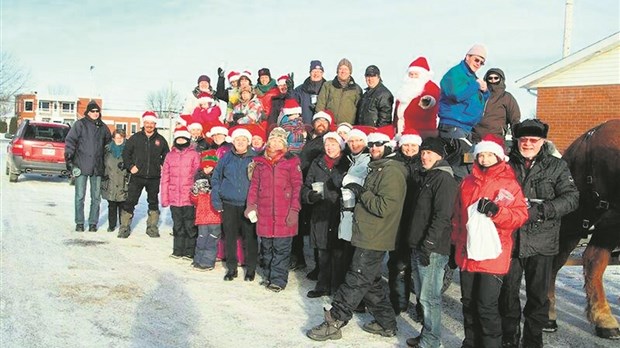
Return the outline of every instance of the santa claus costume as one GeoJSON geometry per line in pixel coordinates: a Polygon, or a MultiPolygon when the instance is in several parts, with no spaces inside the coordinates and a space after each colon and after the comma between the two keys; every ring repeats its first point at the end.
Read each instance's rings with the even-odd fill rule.
{"type": "Polygon", "coordinates": [[[422,57],[418,57],[409,65],[402,88],[396,93],[395,112],[393,119],[397,130],[397,134],[402,134],[403,130],[412,128],[418,130],[423,139],[437,136],[437,124],[438,102],[440,94],[440,89],[437,84],[432,81],[433,73],[430,69],[426,58],[422,57]],[[417,72],[419,77],[410,77],[409,72],[417,72]]]}

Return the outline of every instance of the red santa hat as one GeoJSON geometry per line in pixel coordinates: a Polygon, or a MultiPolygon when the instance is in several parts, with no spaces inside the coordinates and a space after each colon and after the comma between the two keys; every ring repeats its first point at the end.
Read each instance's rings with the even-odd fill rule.
{"type": "Polygon", "coordinates": [[[238,81],[241,75],[239,72],[234,71],[230,71],[227,76],[228,81],[231,82],[238,81]]]}
{"type": "Polygon", "coordinates": [[[247,138],[248,142],[251,143],[252,139],[252,133],[247,129],[245,125],[241,125],[231,128],[232,132],[230,138],[231,142],[238,137],[243,137],[247,138]]]}
{"type": "Polygon", "coordinates": [[[492,134],[488,134],[483,137],[479,143],[475,145],[473,154],[476,156],[482,152],[489,152],[495,154],[499,160],[504,161],[508,161],[509,157],[505,154],[504,147],[504,143],[503,139],[496,135],[492,134]]]}
{"type": "Polygon", "coordinates": [[[399,146],[401,146],[405,144],[415,144],[419,146],[421,145],[422,141],[422,139],[418,131],[414,130],[416,129],[409,128],[404,130],[399,140],[399,146]]]}
{"type": "Polygon", "coordinates": [[[368,143],[373,142],[388,142],[384,145],[392,147],[396,146],[392,139],[394,138],[394,126],[390,124],[390,125],[383,126],[375,129],[373,132],[369,134],[367,139],[368,143]]]}
{"type": "Polygon", "coordinates": [[[286,99],[284,103],[284,105],[282,109],[282,113],[285,115],[297,114],[301,114],[302,110],[299,104],[296,99],[286,99]]]}
{"type": "Polygon", "coordinates": [[[337,141],[339,145],[341,150],[343,150],[345,146],[345,142],[343,138],[336,132],[327,132],[323,137],[323,142],[325,143],[327,139],[333,139],[337,141]]]}
{"type": "Polygon", "coordinates": [[[253,137],[258,135],[265,143],[267,140],[267,133],[266,131],[261,125],[257,124],[248,124],[244,126],[249,130],[253,137]]]}
{"type": "Polygon", "coordinates": [[[346,122],[342,122],[337,126],[336,131],[337,133],[343,132],[347,134],[349,134],[353,127],[350,123],[346,122]]]}
{"type": "Polygon", "coordinates": [[[212,103],[214,102],[213,98],[211,94],[206,92],[200,92],[198,95],[198,100],[199,104],[206,103],[212,103]]]}
{"type": "Polygon", "coordinates": [[[180,125],[176,127],[174,131],[173,136],[175,140],[180,137],[182,137],[188,139],[188,140],[191,139],[191,136],[186,126],[180,125]]]}
{"type": "Polygon", "coordinates": [[[142,121],[143,123],[147,121],[157,122],[158,116],[154,111],[145,111],[142,116],[142,121]]]}
{"type": "Polygon", "coordinates": [[[193,129],[200,129],[202,132],[203,128],[203,125],[199,122],[195,120],[193,120],[188,126],[187,124],[187,129],[191,131],[193,129]]]}
{"type": "Polygon", "coordinates": [[[221,134],[225,136],[228,136],[229,130],[224,124],[218,123],[211,125],[207,133],[205,134],[209,137],[211,137],[218,134],[221,134]]]}
{"type": "Polygon", "coordinates": [[[426,73],[430,73],[430,68],[426,58],[422,56],[421,56],[412,61],[408,68],[407,72],[416,71],[426,73]]]}
{"type": "Polygon", "coordinates": [[[313,123],[316,119],[322,118],[327,120],[330,125],[332,124],[334,117],[334,115],[332,111],[328,110],[318,111],[313,117],[312,120],[313,123]]]}
{"type": "Polygon", "coordinates": [[[277,80],[277,85],[286,85],[286,81],[288,80],[288,76],[287,75],[284,75],[280,76],[277,80]]]}
{"type": "Polygon", "coordinates": [[[356,125],[357,126],[353,126],[353,128],[349,133],[348,135],[349,139],[357,137],[362,139],[364,143],[367,143],[369,134],[375,131],[375,127],[370,126],[356,125]]]}
{"type": "Polygon", "coordinates": [[[252,75],[250,71],[246,70],[245,70],[240,73],[239,77],[245,77],[249,79],[251,82],[251,75],[252,75]]]}
{"type": "Polygon", "coordinates": [[[192,123],[192,116],[188,114],[181,114],[177,120],[176,119],[177,124],[184,125],[182,126],[187,126],[192,123]]]}

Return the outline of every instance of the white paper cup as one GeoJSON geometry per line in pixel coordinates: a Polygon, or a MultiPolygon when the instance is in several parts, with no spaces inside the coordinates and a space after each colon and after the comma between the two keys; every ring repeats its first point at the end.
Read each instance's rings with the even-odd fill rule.
{"type": "Polygon", "coordinates": [[[321,195],[324,199],[324,183],[322,182],[314,182],[316,183],[312,183],[312,187],[313,191],[315,191],[321,194],[321,195]]]}
{"type": "Polygon", "coordinates": [[[355,197],[354,193],[350,189],[344,188],[341,189],[342,193],[342,197],[343,203],[344,208],[351,208],[355,207],[355,197]]]}
{"type": "Polygon", "coordinates": [[[248,217],[251,223],[256,223],[258,219],[257,214],[258,213],[254,210],[253,210],[248,213],[248,217]]]}

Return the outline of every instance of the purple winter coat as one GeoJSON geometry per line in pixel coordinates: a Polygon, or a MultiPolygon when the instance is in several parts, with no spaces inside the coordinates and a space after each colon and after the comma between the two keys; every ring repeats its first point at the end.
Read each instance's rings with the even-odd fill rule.
{"type": "Polygon", "coordinates": [[[247,198],[247,211],[256,210],[258,218],[257,225],[257,236],[271,238],[291,237],[297,235],[298,215],[301,208],[300,195],[302,183],[302,176],[299,158],[288,152],[273,165],[265,156],[254,157],[255,165],[247,198]]]}
{"type": "Polygon", "coordinates": [[[181,150],[173,146],[171,150],[166,157],[162,168],[161,183],[161,203],[163,207],[172,206],[192,206],[190,198],[191,191],[194,181],[194,177],[200,165],[200,155],[191,146],[181,150]]]}

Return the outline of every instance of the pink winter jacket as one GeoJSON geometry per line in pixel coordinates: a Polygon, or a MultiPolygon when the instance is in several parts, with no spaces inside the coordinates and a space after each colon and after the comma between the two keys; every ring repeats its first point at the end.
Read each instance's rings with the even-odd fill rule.
{"type": "Polygon", "coordinates": [[[163,207],[172,206],[191,206],[192,204],[190,197],[195,175],[200,166],[200,155],[191,146],[181,150],[173,146],[171,150],[166,157],[162,168],[161,183],[161,203],[163,207]]]}
{"type": "Polygon", "coordinates": [[[288,152],[273,165],[264,155],[254,158],[255,165],[247,198],[247,211],[256,210],[258,218],[257,225],[257,236],[271,238],[291,237],[297,235],[297,219],[300,208],[301,210],[300,194],[302,183],[302,177],[299,158],[288,152]]]}

